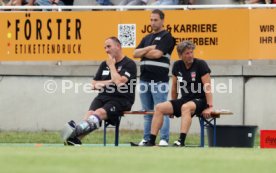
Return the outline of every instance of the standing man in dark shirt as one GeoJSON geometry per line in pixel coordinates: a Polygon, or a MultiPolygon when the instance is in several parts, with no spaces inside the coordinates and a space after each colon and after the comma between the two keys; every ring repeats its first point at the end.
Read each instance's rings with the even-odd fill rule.
{"type": "Polygon", "coordinates": [[[151,128],[150,140],[147,144],[147,146],[154,146],[155,142],[156,136],[163,123],[163,118],[168,115],[172,116],[181,117],[181,121],[180,134],[179,140],[175,141],[174,144],[176,146],[185,146],[185,139],[191,125],[192,119],[194,115],[202,113],[205,118],[209,118],[212,111],[213,103],[212,95],[211,90],[211,82],[210,75],[211,71],[205,61],[200,59],[194,58],[193,52],[195,48],[194,44],[188,41],[184,41],[177,45],[177,50],[180,60],[176,61],[173,66],[172,73],[172,89],[171,87],[172,95],[172,99],[173,100],[161,103],[156,106],[151,128]],[[179,87],[181,91],[181,97],[182,98],[178,99],[178,91],[179,87]]]}
{"type": "Polygon", "coordinates": [[[95,77],[92,82],[92,89],[100,90],[98,96],[93,100],[89,109],[83,120],[77,125],[72,121],[66,124],[61,134],[65,144],[68,145],[72,145],[81,144],[80,139],[91,132],[99,128],[102,120],[106,120],[115,125],[119,119],[119,116],[123,116],[123,111],[127,111],[131,109],[135,99],[135,91],[136,79],[137,71],[135,62],[129,58],[123,55],[120,41],[115,37],[111,37],[105,40],[104,48],[108,56],[107,60],[102,62],[97,72],[95,77]]]}
{"type": "Polygon", "coordinates": [[[43,5],[50,5],[48,6],[53,5],[69,5],[73,6],[74,4],[74,0],[36,0],[36,2],[37,4],[42,6],[43,5]]]}
{"type": "MultiPolygon", "coordinates": [[[[169,32],[164,29],[164,20],[165,14],[160,10],[157,9],[152,11],[150,19],[151,26],[153,30],[153,33],[146,35],[142,40],[134,52],[134,58],[141,58],[141,62],[140,91],[140,97],[143,109],[146,110],[153,110],[155,105],[162,102],[167,101],[168,91],[169,89],[168,84],[169,78],[168,76],[170,64],[170,57],[175,45],[175,40],[169,32]]],[[[170,127],[169,117],[165,117],[163,125],[160,131],[160,141],[159,145],[164,146],[168,146],[169,136],[169,125],[170,127]]],[[[143,140],[138,144],[141,145],[146,144],[150,137],[151,125],[152,119],[152,115],[144,115],[144,135],[143,140]]]]}

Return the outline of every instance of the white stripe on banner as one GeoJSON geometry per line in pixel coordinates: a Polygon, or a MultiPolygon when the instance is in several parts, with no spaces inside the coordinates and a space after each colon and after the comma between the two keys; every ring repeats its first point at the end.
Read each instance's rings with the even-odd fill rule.
{"type": "Polygon", "coordinates": [[[161,67],[168,68],[171,66],[169,64],[160,62],[152,61],[143,61],[139,64],[142,66],[143,65],[149,65],[161,67]]]}

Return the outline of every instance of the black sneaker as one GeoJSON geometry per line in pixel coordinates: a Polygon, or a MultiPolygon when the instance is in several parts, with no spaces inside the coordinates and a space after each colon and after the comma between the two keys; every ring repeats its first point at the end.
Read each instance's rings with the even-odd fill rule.
{"type": "Polygon", "coordinates": [[[69,138],[65,143],[64,141],[64,145],[74,146],[78,146],[82,145],[82,142],[77,138],[69,138]]]}
{"type": "Polygon", "coordinates": [[[148,141],[144,143],[145,144],[141,146],[143,147],[152,147],[156,145],[154,144],[153,144],[148,141]]]}
{"type": "Polygon", "coordinates": [[[178,140],[174,142],[173,145],[175,147],[184,147],[186,145],[182,144],[181,144],[180,140],[178,140]]]}

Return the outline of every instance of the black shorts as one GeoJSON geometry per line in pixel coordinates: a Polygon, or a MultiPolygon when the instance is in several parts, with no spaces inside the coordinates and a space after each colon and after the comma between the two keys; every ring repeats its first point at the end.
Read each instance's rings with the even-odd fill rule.
{"type": "Polygon", "coordinates": [[[122,116],[124,111],[128,111],[131,110],[132,105],[128,100],[119,98],[114,98],[106,96],[97,96],[92,102],[90,106],[89,110],[95,111],[96,109],[103,108],[107,113],[108,120],[107,118],[107,120],[110,124],[115,125],[118,121],[120,116],[122,116]]]}
{"type": "Polygon", "coordinates": [[[182,105],[190,101],[194,102],[196,106],[196,108],[194,114],[193,113],[192,117],[195,115],[199,115],[201,114],[203,110],[207,108],[207,104],[206,99],[201,99],[203,98],[197,99],[186,99],[180,98],[182,99],[172,100],[170,101],[173,107],[173,114],[177,117],[181,117],[181,109],[182,105]]]}

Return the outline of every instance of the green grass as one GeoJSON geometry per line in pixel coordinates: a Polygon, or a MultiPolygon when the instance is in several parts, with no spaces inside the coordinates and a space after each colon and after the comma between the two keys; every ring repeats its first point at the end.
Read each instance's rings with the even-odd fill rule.
{"type": "MultiPolygon", "coordinates": [[[[44,131],[40,132],[16,132],[0,131],[0,143],[63,143],[61,139],[60,138],[59,132],[44,131]]],[[[134,131],[126,130],[120,130],[120,143],[125,144],[131,142],[129,141],[138,142],[142,139],[143,132],[138,130],[132,130],[134,131]]],[[[86,136],[88,137],[84,138],[83,143],[90,144],[102,144],[103,142],[103,131],[96,131],[86,136]]],[[[199,144],[199,135],[195,135],[191,134],[187,138],[186,144],[190,144],[197,145],[199,144]]],[[[113,130],[109,130],[107,134],[107,143],[111,143],[110,144],[114,143],[114,132],[113,130]]],[[[179,135],[176,133],[171,133],[170,140],[171,138],[171,143],[178,138],[179,135]]]]}
{"type": "Polygon", "coordinates": [[[152,147],[148,148],[142,147],[12,147],[2,146],[0,149],[0,162],[1,172],[6,173],[79,173],[85,172],[100,173],[170,173],[168,172],[177,173],[179,172],[196,173],[272,173],[276,171],[275,163],[276,161],[276,150],[260,149],[254,148],[248,149],[226,148],[172,148],[152,147]]]}
{"type": "MultiPolygon", "coordinates": [[[[0,131],[0,143],[48,143],[52,144],[59,143],[63,143],[63,142],[60,137],[59,132],[53,131],[30,132],[21,132],[11,131],[13,132],[7,131],[0,131]]],[[[143,132],[138,130],[120,130],[120,143],[122,144],[126,144],[130,142],[130,141],[135,142],[139,142],[142,138],[143,132]]],[[[95,131],[87,136],[82,142],[85,144],[102,144],[103,142],[103,131],[95,131]]],[[[199,136],[198,134],[188,134],[186,141],[186,145],[199,145],[200,141],[199,136]]],[[[107,143],[112,144],[114,143],[114,131],[110,129],[107,133],[107,143]]],[[[172,145],[173,141],[174,141],[178,139],[179,135],[178,133],[171,133],[170,136],[170,142],[172,145]]],[[[255,146],[259,146],[259,135],[257,135],[255,139],[255,146]]],[[[207,134],[205,137],[205,145],[209,144],[208,143],[207,134]]],[[[157,137],[157,143],[158,141],[159,137],[158,139],[157,137]]]]}
{"type": "MultiPolygon", "coordinates": [[[[276,164],[276,150],[271,149],[247,148],[210,148],[186,147],[182,148],[164,147],[127,147],[125,144],[120,147],[103,147],[100,145],[86,145],[79,147],[63,147],[60,137],[58,132],[8,132],[0,131],[0,164],[1,172],[6,173],[80,173],[84,172],[101,173],[174,173],[182,172],[197,173],[271,173],[276,171],[275,162],[276,164]],[[60,145],[38,145],[38,143],[46,143],[55,144],[60,143],[60,145]],[[9,144],[2,144],[5,143],[20,143],[15,145],[9,144]],[[30,145],[20,144],[22,143],[35,143],[30,145]]],[[[120,130],[120,143],[123,144],[132,141],[138,142],[142,136],[142,131],[134,131],[120,130]]],[[[103,140],[103,131],[96,131],[87,137],[83,142],[87,144],[102,144],[103,140]]],[[[199,135],[190,134],[187,139],[186,144],[199,145],[199,135]]],[[[108,143],[113,143],[114,139],[114,131],[108,131],[108,143]]],[[[178,134],[171,134],[171,142],[178,138],[178,134]]],[[[255,141],[255,146],[259,145],[259,136],[255,141]]]]}

